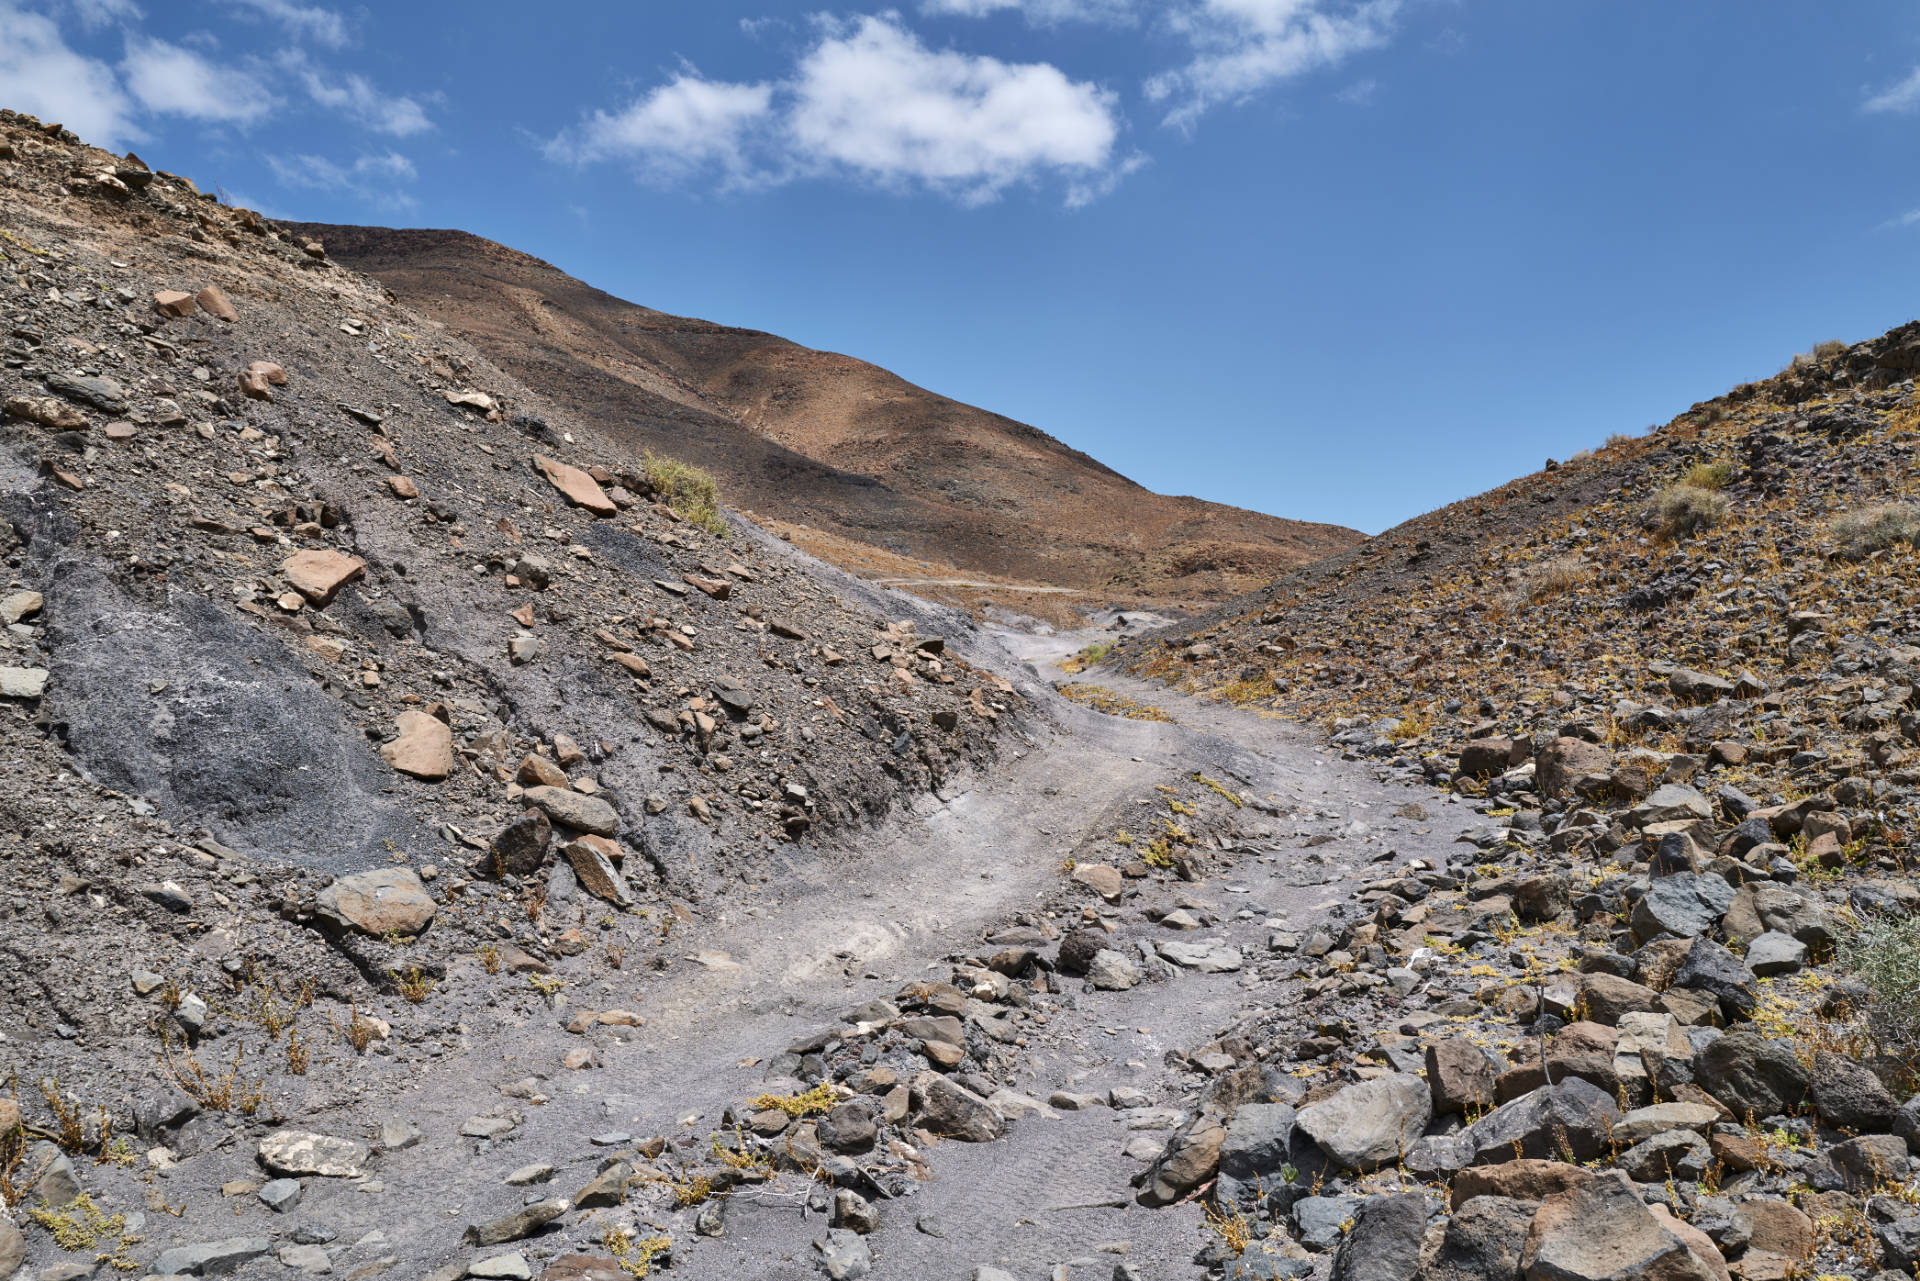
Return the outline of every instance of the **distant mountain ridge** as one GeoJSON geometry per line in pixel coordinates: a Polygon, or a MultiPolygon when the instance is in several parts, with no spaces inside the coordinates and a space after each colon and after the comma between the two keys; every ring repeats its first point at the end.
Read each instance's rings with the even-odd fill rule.
{"type": "Polygon", "coordinates": [[[807,348],[767,333],[671,315],[612,297],[538,259],[465,232],[293,224],[299,232],[322,240],[334,258],[377,277],[404,302],[442,321],[500,364],[575,413],[590,415],[631,448],[678,455],[717,474],[731,504],[819,535],[828,549],[843,540],[972,574],[1065,587],[1118,599],[1216,600],[1262,583],[1284,570],[1354,546],[1364,535],[1336,526],[1294,521],[1194,499],[1156,494],[1034,427],[933,393],[856,358],[807,348]]]}

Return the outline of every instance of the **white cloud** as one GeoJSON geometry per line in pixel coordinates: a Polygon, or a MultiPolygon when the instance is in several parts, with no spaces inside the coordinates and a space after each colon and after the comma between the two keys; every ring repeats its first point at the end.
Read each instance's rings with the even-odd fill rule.
{"type": "Polygon", "coordinates": [[[750,169],[748,147],[752,135],[764,124],[772,107],[773,87],[766,84],[736,84],[707,80],[690,68],[616,112],[596,111],[577,129],[553,139],[545,149],[550,158],[580,162],[618,158],[635,159],[646,172],[663,179],[674,179],[711,165],[738,179],[750,169]]]}
{"type": "Polygon", "coordinates": [[[61,122],[88,141],[114,151],[143,135],[133,122],[134,108],[109,66],[68,48],[56,24],[44,15],[26,12],[7,0],[0,0],[0,30],[7,32],[0,44],[0,102],[50,121],[61,122]]]}
{"type": "Polygon", "coordinates": [[[96,31],[115,23],[125,23],[137,21],[145,15],[134,0],[71,0],[71,8],[83,27],[89,31],[96,31]]]}
{"type": "Polygon", "coordinates": [[[393,211],[411,210],[418,203],[414,196],[399,185],[416,179],[417,171],[409,158],[396,152],[362,155],[350,165],[343,165],[319,155],[311,154],[282,155],[270,153],[266,156],[267,165],[282,186],[289,189],[319,191],[348,195],[374,206],[393,211]]]}
{"type": "Polygon", "coordinates": [[[273,153],[267,157],[269,166],[283,186],[305,189],[324,190],[350,189],[364,184],[413,180],[418,172],[409,158],[396,152],[362,155],[350,166],[343,166],[320,155],[298,154],[287,158],[273,153]]]}
{"type": "Polygon", "coordinates": [[[361,126],[397,137],[407,137],[431,129],[433,125],[419,101],[409,96],[383,94],[365,76],[347,72],[335,81],[310,61],[302,51],[292,50],[279,55],[277,64],[297,80],[316,104],[338,113],[361,126]]]}
{"type": "Polygon", "coordinates": [[[1881,93],[1869,97],[1862,106],[1864,110],[1871,113],[1890,112],[1909,112],[1920,106],[1920,66],[1899,82],[1881,93]]]}
{"type": "Polygon", "coordinates": [[[898,23],[885,17],[865,17],[818,45],[798,66],[788,130],[801,156],[846,168],[882,184],[919,183],[975,201],[992,199],[1009,186],[1050,172],[1085,178],[1107,167],[1120,129],[1113,95],[1089,83],[1075,82],[1049,63],[1011,64],[990,57],[931,50],[898,23]]]}
{"type": "Polygon", "coordinates": [[[227,0],[228,5],[252,11],[283,26],[290,34],[311,40],[330,48],[343,48],[349,42],[349,31],[343,15],[324,7],[298,4],[290,0],[227,0]]]}
{"type": "Polygon", "coordinates": [[[171,114],[211,123],[249,124],[270,114],[276,104],[265,86],[246,71],[217,66],[198,53],[158,39],[129,35],[121,68],[128,90],[143,107],[156,114],[171,114]]]}
{"type": "Polygon", "coordinates": [[[1043,25],[1072,20],[1122,22],[1132,21],[1138,6],[1135,0],[921,0],[920,10],[930,16],[940,16],[981,18],[1008,11],[1016,11],[1030,22],[1043,25]]]}
{"type": "Polygon", "coordinates": [[[1383,46],[1390,37],[1401,0],[1201,0],[1196,4],[1173,15],[1168,22],[1194,46],[1196,56],[1184,66],[1152,77],[1145,85],[1149,99],[1170,104],[1165,123],[1187,128],[1215,105],[1242,100],[1257,92],[1318,69],[1336,66],[1354,54],[1383,46]]]}
{"type": "Polygon", "coordinates": [[[645,177],[669,180],[716,168],[730,185],[774,183],[810,176],[846,176],[891,189],[924,188],[974,203],[992,200],[1012,186],[1051,177],[1067,182],[1069,204],[1093,199],[1137,164],[1114,161],[1120,123],[1114,95],[1045,63],[1015,64],[989,57],[929,49],[892,14],[843,22],[821,20],[821,36],[780,83],[740,84],[709,80],[688,69],[617,112],[597,112],[547,144],[549,157],[576,162],[624,158],[636,161],[645,177]]]}

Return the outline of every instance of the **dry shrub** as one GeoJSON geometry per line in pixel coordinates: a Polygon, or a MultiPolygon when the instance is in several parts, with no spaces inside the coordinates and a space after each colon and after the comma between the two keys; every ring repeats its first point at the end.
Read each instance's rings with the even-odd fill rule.
{"type": "Polygon", "coordinates": [[[1571,554],[1551,558],[1528,567],[1521,574],[1520,595],[1528,603],[1536,603],[1577,587],[1590,577],[1590,567],[1583,557],[1571,554]]]}
{"type": "Polygon", "coordinates": [[[1842,967],[1860,979],[1868,990],[1867,1026],[1885,1051],[1910,1059],[1920,1048],[1920,918],[1870,917],[1840,938],[1836,953],[1842,967]]]}
{"type": "Polygon", "coordinates": [[[1730,462],[1722,461],[1710,463],[1706,462],[1694,464],[1682,479],[1681,484],[1704,490],[1717,490],[1725,488],[1733,480],[1734,468],[1730,462]]]}
{"type": "Polygon", "coordinates": [[[1661,533],[1669,539],[1679,539],[1710,529],[1722,521],[1731,510],[1731,500],[1716,490],[1680,483],[1663,490],[1654,500],[1651,514],[1661,533]]]}
{"type": "Polygon", "coordinates": [[[712,476],[701,468],[677,460],[648,453],[645,458],[645,469],[660,497],[684,519],[718,537],[724,537],[730,529],[720,512],[716,481],[712,476]]]}
{"type": "Polygon", "coordinates": [[[1842,554],[1848,558],[1859,559],[1901,543],[1920,548],[1920,503],[1896,502],[1850,512],[1833,520],[1828,528],[1840,545],[1842,554]]]}

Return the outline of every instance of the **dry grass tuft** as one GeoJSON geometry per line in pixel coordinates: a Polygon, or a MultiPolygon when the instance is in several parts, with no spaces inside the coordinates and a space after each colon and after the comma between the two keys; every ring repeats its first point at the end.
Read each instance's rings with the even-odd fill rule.
{"type": "Polygon", "coordinates": [[[1836,518],[1829,524],[1829,530],[1839,543],[1842,555],[1852,559],[1860,559],[1903,542],[1911,547],[1920,547],[1920,503],[1896,502],[1854,511],[1836,518]]]}
{"type": "Polygon", "coordinates": [[[1663,490],[1652,503],[1651,514],[1662,535],[1671,540],[1677,540],[1710,529],[1721,522],[1731,510],[1731,500],[1715,490],[1682,483],[1663,490]]]}
{"type": "Polygon", "coordinates": [[[715,479],[703,469],[677,460],[648,453],[645,458],[645,470],[663,501],[683,518],[717,537],[724,537],[730,529],[720,512],[715,479]]]}

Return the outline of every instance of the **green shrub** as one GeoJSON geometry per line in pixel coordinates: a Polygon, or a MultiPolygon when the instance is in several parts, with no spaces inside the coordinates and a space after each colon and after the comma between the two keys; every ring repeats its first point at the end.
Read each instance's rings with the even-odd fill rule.
{"type": "Polygon", "coordinates": [[[1920,917],[1894,918],[1882,916],[1868,918],[1840,937],[1837,949],[1840,964],[1863,982],[1868,992],[1867,1019],[1869,1030],[1884,1050],[1907,1057],[1920,1047],[1920,917]]]}
{"type": "Polygon", "coordinates": [[[1855,511],[1836,518],[1830,524],[1830,531],[1840,544],[1842,554],[1850,558],[1859,559],[1901,543],[1920,548],[1920,503],[1896,502],[1855,511]]]}
{"type": "Polygon", "coordinates": [[[1680,483],[1663,490],[1654,500],[1652,514],[1661,533],[1667,538],[1678,539],[1712,528],[1725,518],[1731,508],[1731,500],[1716,490],[1680,483]]]}
{"type": "Polygon", "coordinates": [[[649,452],[645,457],[645,469],[660,498],[686,520],[716,536],[723,537],[730,531],[720,512],[715,479],[704,470],[678,460],[655,455],[649,452]]]}

